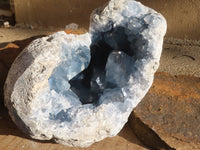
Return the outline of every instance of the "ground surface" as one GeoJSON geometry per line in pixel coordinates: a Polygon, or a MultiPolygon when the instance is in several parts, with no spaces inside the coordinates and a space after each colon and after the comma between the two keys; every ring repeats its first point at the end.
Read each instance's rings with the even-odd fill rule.
{"type": "Polygon", "coordinates": [[[143,142],[152,147],[157,148],[160,144],[160,148],[166,145],[177,150],[200,150],[200,125],[199,127],[200,119],[199,115],[200,111],[200,78],[198,77],[181,76],[166,74],[168,73],[161,73],[156,73],[154,82],[151,88],[148,93],[138,105],[131,114],[129,122],[134,130],[136,134],[143,142]],[[158,141],[164,141],[166,144],[158,143],[158,141]]]}
{"type": "Polygon", "coordinates": [[[193,76],[200,77],[200,41],[185,40],[173,39],[165,39],[164,43],[164,47],[161,58],[160,65],[158,71],[162,72],[166,72],[175,75],[188,75],[193,76]]]}

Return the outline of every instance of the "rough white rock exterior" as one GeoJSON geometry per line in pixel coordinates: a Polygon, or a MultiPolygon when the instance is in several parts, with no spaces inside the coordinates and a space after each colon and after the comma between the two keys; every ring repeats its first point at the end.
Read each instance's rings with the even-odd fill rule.
{"type": "MultiPolygon", "coordinates": [[[[35,139],[46,140],[52,139],[59,143],[71,146],[75,146],[86,147],[107,137],[115,136],[122,128],[126,122],[133,108],[137,105],[147,92],[152,84],[155,71],[157,70],[162,49],[163,38],[166,31],[166,22],[162,15],[134,0],[111,0],[107,6],[102,10],[98,9],[94,11],[91,17],[91,21],[90,32],[83,35],[67,35],[63,32],[59,32],[49,36],[35,40],[20,54],[13,64],[10,70],[4,87],[5,103],[9,111],[11,117],[18,127],[35,139]],[[82,104],[79,98],[70,88],[69,81],[75,76],[86,68],[90,61],[90,47],[91,43],[98,43],[101,39],[113,49],[108,58],[105,69],[105,86],[108,83],[114,85],[113,87],[102,87],[103,91],[98,100],[98,104],[82,104]]],[[[97,85],[102,86],[98,79],[96,79],[97,85]]]]}

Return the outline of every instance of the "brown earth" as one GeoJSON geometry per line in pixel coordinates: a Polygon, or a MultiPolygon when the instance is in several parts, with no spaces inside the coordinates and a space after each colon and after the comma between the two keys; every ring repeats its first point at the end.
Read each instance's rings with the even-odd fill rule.
{"type": "Polygon", "coordinates": [[[135,133],[145,144],[155,149],[171,149],[164,147],[167,145],[172,148],[179,150],[196,150],[200,149],[200,125],[199,127],[200,119],[199,115],[200,111],[200,78],[195,77],[183,76],[173,76],[166,73],[156,73],[154,82],[150,90],[143,100],[139,104],[134,110],[130,117],[129,122],[135,133]],[[158,145],[158,141],[161,142],[158,145]]]}
{"type": "Polygon", "coordinates": [[[200,41],[186,40],[174,39],[166,38],[164,41],[164,46],[160,62],[160,66],[158,70],[160,72],[166,72],[175,75],[186,75],[200,77],[200,41]]]}

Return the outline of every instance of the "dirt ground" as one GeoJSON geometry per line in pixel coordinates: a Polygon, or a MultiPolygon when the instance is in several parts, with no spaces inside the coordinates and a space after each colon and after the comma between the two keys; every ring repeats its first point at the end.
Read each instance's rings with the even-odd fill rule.
{"type": "Polygon", "coordinates": [[[51,34],[54,31],[52,30],[35,30],[23,28],[17,28],[13,27],[8,29],[4,28],[0,28],[0,43],[11,42],[17,40],[21,40],[32,37],[32,36],[41,35],[51,34]]]}
{"type": "MultiPolygon", "coordinates": [[[[163,50],[160,63],[160,66],[158,70],[160,72],[165,72],[176,75],[189,75],[193,76],[200,77],[200,41],[187,40],[183,40],[171,38],[166,38],[164,42],[163,50]]],[[[22,40],[33,36],[40,35],[45,35],[50,34],[57,31],[49,30],[35,30],[23,28],[15,28],[13,27],[9,29],[4,28],[0,28],[0,43],[9,42],[11,42],[17,40],[22,40]]]]}
{"type": "Polygon", "coordinates": [[[160,66],[158,70],[160,72],[166,72],[175,75],[186,75],[200,77],[200,41],[186,40],[174,39],[166,38],[164,42],[163,50],[160,62],[160,66]]]}

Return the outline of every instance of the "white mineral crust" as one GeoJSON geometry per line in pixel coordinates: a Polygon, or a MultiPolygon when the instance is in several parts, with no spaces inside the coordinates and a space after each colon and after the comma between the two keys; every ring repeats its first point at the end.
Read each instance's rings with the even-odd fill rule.
{"type": "Polygon", "coordinates": [[[59,143],[70,146],[75,146],[86,147],[107,137],[115,136],[122,128],[126,122],[132,110],[141,100],[147,92],[152,84],[155,72],[159,66],[159,62],[162,49],[163,40],[166,30],[166,22],[162,15],[134,0],[111,0],[105,8],[95,10],[91,17],[91,24],[88,33],[81,35],[64,34],[66,32],[59,32],[52,35],[35,40],[17,57],[10,70],[4,88],[5,104],[13,121],[17,124],[17,126],[33,138],[43,140],[48,140],[52,139],[59,143]],[[96,104],[90,103],[86,104],[82,104],[78,95],[71,90],[69,81],[88,66],[90,59],[90,45],[101,40],[114,49],[109,55],[105,69],[105,86],[108,83],[115,86],[105,87],[100,84],[100,77],[96,79],[98,86],[102,88],[102,92],[96,104]]]}

